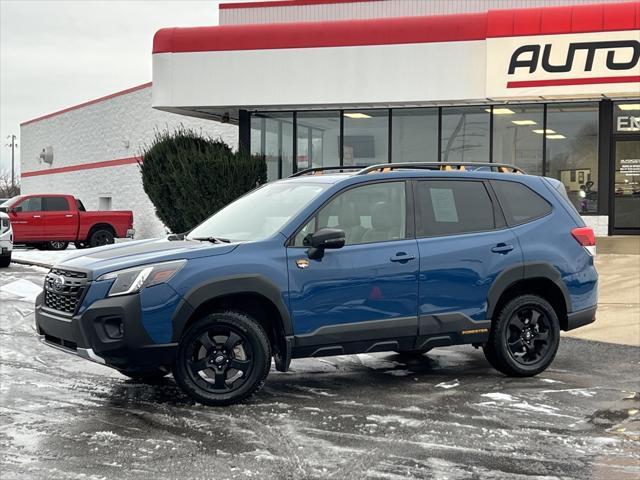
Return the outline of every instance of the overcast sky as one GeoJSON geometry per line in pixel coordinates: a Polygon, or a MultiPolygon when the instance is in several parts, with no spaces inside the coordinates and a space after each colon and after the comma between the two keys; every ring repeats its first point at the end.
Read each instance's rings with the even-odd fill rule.
{"type": "MultiPolygon", "coordinates": [[[[10,134],[20,135],[19,123],[82,102],[150,81],[152,77],[151,52],[153,35],[159,28],[172,26],[217,25],[219,0],[66,0],[0,0],[0,169],[10,169],[11,157],[6,138],[10,134]]],[[[16,166],[19,162],[19,148],[16,154],[16,166]]]]}

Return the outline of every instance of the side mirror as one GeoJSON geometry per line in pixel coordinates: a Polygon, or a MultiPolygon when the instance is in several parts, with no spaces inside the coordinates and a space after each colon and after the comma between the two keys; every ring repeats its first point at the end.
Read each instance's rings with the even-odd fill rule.
{"type": "Polygon", "coordinates": [[[337,249],[342,248],[345,244],[345,234],[343,230],[331,228],[323,228],[313,234],[310,239],[310,247],[307,253],[310,259],[321,259],[324,255],[324,249],[337,249]]]}

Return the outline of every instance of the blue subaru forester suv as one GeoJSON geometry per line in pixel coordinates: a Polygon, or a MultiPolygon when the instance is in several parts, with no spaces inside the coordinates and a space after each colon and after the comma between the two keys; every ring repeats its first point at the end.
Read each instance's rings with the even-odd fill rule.
{"type": "Polygon", "coordinates": [[[545,370],[554,359],[562,330],[570,330],[595,321],[598,276],[594,267],[595,238],[568,199],[563,185],[556,180],[525,174],[512,165],[419,163],[377,165],[364,168],[344,167],[310,169],[283,180],[263,185],[222,209],[187,234],[120,244],[78,253],[51,269],[36,303],[36,329],[45,344],[116,369],[130,377],[148,381],[172,373],[181,388],[201,404],[222,405],[244,400],[262,387],[274,358],[276,370],[287,371],[292,358],[387,351],[423,353],[433,348],[459,344],[481,345],[490,364],[505,375],[529,377],[545,370]]]}

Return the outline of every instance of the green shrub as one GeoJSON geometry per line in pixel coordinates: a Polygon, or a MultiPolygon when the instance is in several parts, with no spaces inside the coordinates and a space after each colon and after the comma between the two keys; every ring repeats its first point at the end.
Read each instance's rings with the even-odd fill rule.
{"type": "Polygon", "coordinates": [[[240,196],[266,181],[266,165],[263,158],[258,156],[251,157],[243,152],[235,152],[222,141],[205,137],[193,130],[181,127],[172,132],[168,131],[156,132],[153,143],[143,149],[139,165],[142,175],[143,187],[155,207],[157,215],[170,230],[175,233],[186,232],[223,207],[240,196]]]}

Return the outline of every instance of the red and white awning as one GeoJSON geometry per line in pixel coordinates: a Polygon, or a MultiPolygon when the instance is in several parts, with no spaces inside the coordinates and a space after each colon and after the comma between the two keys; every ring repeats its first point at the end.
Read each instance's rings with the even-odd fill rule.
{"type": "Polygon", "coordinates": [[[481,102],[489,100],[519,101],[535,98],[571,98],[609,96],[640,96],[640,1],[562,7],[489,11],[484,13],[342,21],[163,29],[155,34],[153,50],[153,106],[168,110],[196,113],[234,111],[240,108],[253,109],[356,107],[481,102]]]}

